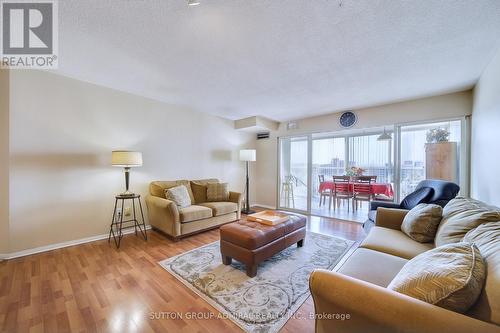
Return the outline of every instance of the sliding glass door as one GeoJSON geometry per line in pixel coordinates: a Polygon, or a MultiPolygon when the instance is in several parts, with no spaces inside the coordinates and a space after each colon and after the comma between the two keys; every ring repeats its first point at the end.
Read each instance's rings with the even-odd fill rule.
{"type": "Polygon", "coordinates": [[[400,148],[399,181],[400,198],[404,198],[405,196],[413,191],[419,182],[425,179],[438,179],[451,181],[461,185],[461,171],[462,131],[462,125],[463,121],[459,120],[400,126],[400,148]]]}
{"type": "Polygon", "coordinates": [[[346,139],[343,137],[323,137],[320,135],[312,135],[312,192],[313,200],[319,200],[319,189],[321,181],[331,180],[333,176],[345,175],[346,167],[346,154],[345,147],[346,139]]]}
{"type": "Polygon", "coordinates": [[[308,136],[301,136],[297,137],[280,138],[279,143],[279,190],[278,188],[279,199],[278,206],[282,208],[304,212],[308,212],[309,208],[309,188],[308,184],[309,174],[309,140],[308,136]]]}
{"type": "Polygon", "coordinates": [[[382,133],[378,133],[373,135],[365,135],[349,137],[348,148],[349,146],[349,167],[361,168],[364,175],[368,175],[376,177],[376,182],[380,183],[393,184],[393,173],[394,167],[393,162],[393,140],[379,140],[379,138],[382,133]]]}
{"type": "Polygon", "coordinates": [[[369,205],[362,203],[353,210],[349,210],[347,206],[334,208],[330,203],[334,187],[333,176],[354,175],[356,171],[373,179],[371,187],[372,196],[369,200],[400,200],[413,191],[419,182],[425,179],[441,179],[455,182],[461,186],[463,196],[468,194],[467,182],[466,147],[466,122],[464,119],[414,124],[399,124],[388,130],[353,131],[348,134],[330,133],[317,133],[292,137],[279,137],[278,198],[278,208],[304,212],[315,215],[361,221],[365,219],[369,205]],[[347,212],[343,216],[342,209],[347,212]]]}

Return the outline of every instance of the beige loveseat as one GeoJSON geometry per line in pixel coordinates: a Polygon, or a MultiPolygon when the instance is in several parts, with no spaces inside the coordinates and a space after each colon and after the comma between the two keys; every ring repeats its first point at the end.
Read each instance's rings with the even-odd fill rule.
{"type": "Polygon", "coordinates": [[[146,202],[148,210],[149,222],[153,228],[159,230],[177,240],[182,237],[219,226],[226,223],[235,221],[240,219],[241,215],[241,201],[242,197],[240,193],[233,192],[229,192],[229,197],[227,201],[219,202],[207,202],[206,197],[206,192],[202,194],[199,190],[193,192],[191,185],[194,183],[200,185],[205,185],[209,183],[219,182],[218,179],[204,179],[198,180],[153,181],[150,185],[150,195],[146,197],[146,202]],[[178,208],[174,202],[165,198],[165,189],[180,185],[185,185],[191,199],[192,205],[184,208],[178,208]]]}
{"type": "Polygon", "coordinates": [[[316,332],[434,332],[438,333],[451,332],[500,332],[500,262],[500,210],[475,200],[463,198],[453,199],[445,208],[436,238],[438,244],[461,241],[466,233],[484,223],[488,223],[488,232],[481,233],[475,242],[487,264],[487,276],[485,285],[478,300],[466,314],[457,313],[424,302],[399,293],[386,288],[408,260],[425,251],[435,247],[434,243],[419,243],[406,236],[399,228],[407,211],[398,209],[378,208],[376,223],[366,238],[336,272],[317,270],[312,273],[310,280],[310,287],[315,304],[316,320],[316,332]],[[349,314],[350,318],[343,320],[335,319],[335,314],[349,314]]]}

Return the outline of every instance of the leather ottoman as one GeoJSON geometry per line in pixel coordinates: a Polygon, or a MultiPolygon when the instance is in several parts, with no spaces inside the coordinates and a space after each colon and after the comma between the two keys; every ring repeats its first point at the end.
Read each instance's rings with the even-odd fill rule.
{"type": "Polygon", "coordinates": [[[259,223],[242,220],[237,222],[224,225],[220,227],[220,247],[224,265],[230,265],[233,258],[246,265],[246,272],[249,277],[254,277],[257,273],[257,267],[259,263],[290,246],[296,243],[299,248],[303,245],[306,232],[306,218],[302,216],[290,215],[289,220],[274,226],[270,226],[259,223]]]}

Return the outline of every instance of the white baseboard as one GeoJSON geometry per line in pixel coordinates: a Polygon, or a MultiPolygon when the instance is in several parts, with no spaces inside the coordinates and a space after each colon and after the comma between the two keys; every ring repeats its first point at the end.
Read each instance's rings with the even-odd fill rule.
{"type": "Polygon", "coordinates": [[[276,206],[265,205],[256,203],[251,205],[253,206],[252,207],[256,206],[259,207],[270,209],[276,209],[276,206]]]}
{"type": "MultiPolygon", "coordinates": [[[[44,246],[34,248],[6,254],[0,254],[0,260],[12,259],[25,256],[39,253],[53,250],[68,247],[77,245],[91,242],[108,238],[109,233],[104,234],[64,242],[52,244],[44,246]]],[[[129,234],[134,232],[134,229],[123,230],[123,234],[129,234]]],[[[145,230],[150,230],[152,226],[147,225],[145,230]]]]}

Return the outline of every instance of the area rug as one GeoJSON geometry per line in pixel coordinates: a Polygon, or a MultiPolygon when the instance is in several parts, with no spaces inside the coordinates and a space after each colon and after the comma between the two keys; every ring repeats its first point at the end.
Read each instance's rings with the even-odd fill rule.
{"type": "Polygon", "coordinates": [[[317,268],[332,269],[342,258],[355,242],[327,235],[308,232],[303,247],[292,246],[259,264],[257,276],[250,279],[245,272],[245,266],[234,260],[232,264],[228,266],[222,264],[219,242],[215,242],[171,258],[161,261],[160,265],[214,307],[221,312],[223,318],[229,318],[245,331],[252,333],[273,333],[278,331],[309,296],[309,277],[312,271],[317,268]]]}

